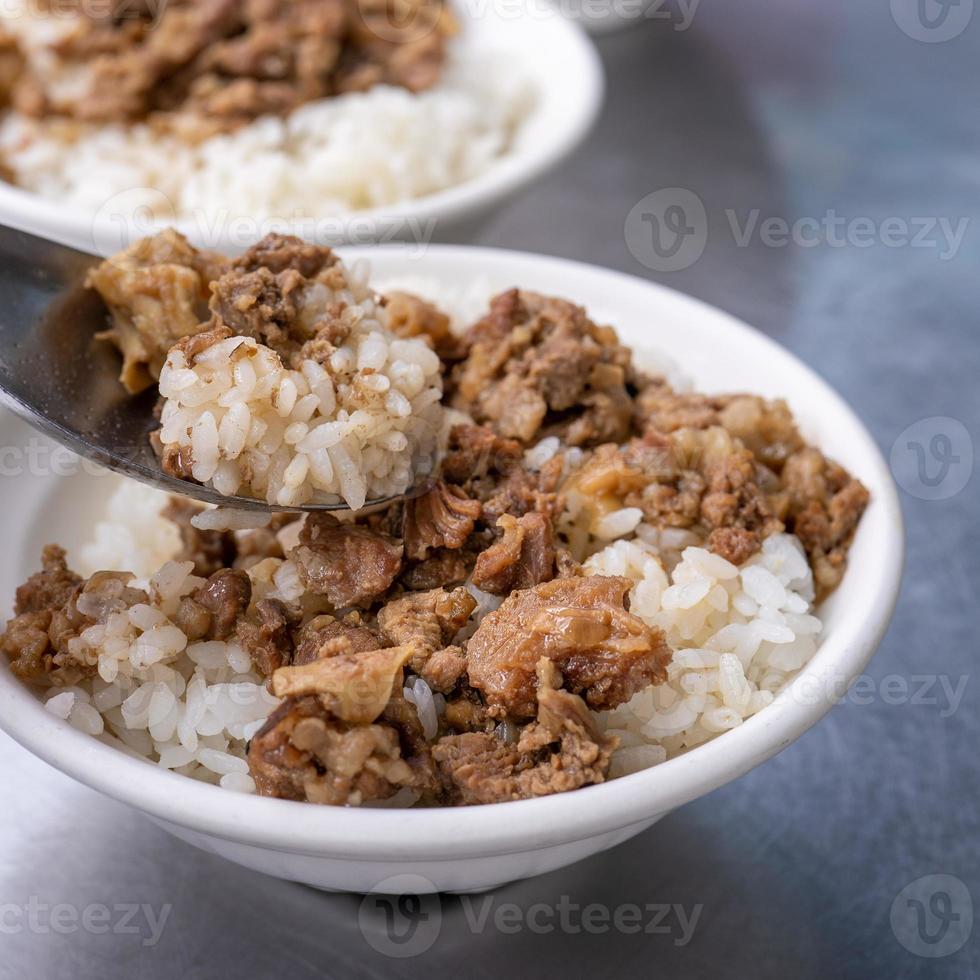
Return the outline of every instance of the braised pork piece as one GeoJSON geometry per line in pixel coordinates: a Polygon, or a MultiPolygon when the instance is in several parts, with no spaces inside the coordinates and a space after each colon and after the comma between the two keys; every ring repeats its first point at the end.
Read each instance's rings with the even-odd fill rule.
{"type": "Polygon", "coordinates": [[[387,84],[418,92],[436,84],[443,66],[445,41],[455,31],[452,16],[441,0],[168,0],[158,3],[117,0],[111,4],[51,2],[61,22],[74,15],[75,27],[51,45],[44,70],[32,70],[11,37],[0,38],[0,97],[25,115],[109,124],[151,121],[156,127],[175,127],[195,139],[233,130],[264,114],[285,115],[306,102],[387,84]]]}
{"type": "MultiPolygon", "coordinates": [[[[169,618],[190,641],[232,641],[245,651],[281,703],[250,740],[246,759],[258,793],[295,800],[356,805],[403,795],[427,805],[462,805],[519,799],[570,790],[606,780],[617,739],[602,733],[601,715],[665,679],[672,652],[663,632],[631,611],[629,578],[585,572],[586,540],[607,516],[631,507],[652,529],[682,529],[703,546],[738,566],[759,552],[768,537],[788,530],[803,544],[820,596],[837,587],[868,493],[860,482],[803,440],[785,403],[742,394],[711,396],[673,390],[664,379],[642,376],[611,328],[598,326],[569,301],[513,290],[494,299],[486,316],[459,337],[447,331],[448,318],[426,302],[399,294],[390,328],[406,337],[423,337],[441,355],[448,402],[470,419],[452,427],[438,473],[409,500],[352,520],[283,515],[270,527],[247,532],[201,531],[189,524],[198,507],[181,501],[165,513],[181,529],[181,559],[200,577],[169,618]],[[300,586],[292,597],[271,593],[271,577],[291,567],[300,586]],[[435,705],[425,712],[408,694],[423,681],[435,705]]],[[[18,590],[15,614],[0,642],[18,677],[64,686],[94,675],[95,664],[74,654],[71,639],[110,614],[149,600],[122,572],[103,572],[84,580],[70,571],[60,548],[46,548],[42,569],[18,590]]],[[[112,281],[114,313],[142,337],[161,336],[160,353],[171,340],[177,310],[197,314],[210,259],[181,247],[168,290],[149,290],[128,259],[112,281]]],[[[286,356],[298,340],[310,343],[309,325],[300,336],[248,285],[212,294],[211,313],[229,328],[257,332],[286,356]]],[[[268,239],[218,278],[269,270],[279,296],[288,292],[282,277],[319,275],[330,268],[330,256],[291,239],[268,239]]],[[[329,322],[313,333],[328,345],[329,322]]]]}

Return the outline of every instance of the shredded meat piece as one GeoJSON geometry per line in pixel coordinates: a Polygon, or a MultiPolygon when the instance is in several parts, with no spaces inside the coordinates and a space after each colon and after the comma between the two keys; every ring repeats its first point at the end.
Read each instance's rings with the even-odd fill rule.
{"type": "Polygon", "coordinates": [[[315,693],[335,717],[346,722],[364,724],[374,721],[382,712],[392,695],[394,685],[401,682],[403,665],[416,653],[416,646],[408,645],[358,653],[345,653],[316,660],[305,665],[281,667],[272,675],[272,689],[277,697],[294,697],[315,693]]]}
{"type": "Polygon", "coordinates": [[[81,590],[82,579],[67,568],[64,549],[49,544],[42,550],[42,571],[34,574],[16,592],[15,617],[8,623],[0,640],[0,647],[11,662],[11,671],[23,680],[37,680],[47,676],[72,684],[90,671],[69,654],[65,646],[59,651],[54,644],[55,638],[67,639],[63,623],[65,612],[81,590]],[[61,624],[52,630],[56,613],[62,620],[61,624]]]}
{"type": "Polygon", "coordinates": [[[635,439],[623,450],[614,445],[601,446],[563,488],[564,493],[577,492],[582,508],[594,523],[607,514],[624,506],[641,508],[645,521],[659,527],[685,527],[703,536],[708,547],[738,565],[760,549],[763,538],[784,528],[777,514],[779,478],[761,463],[720,425],[699,429],[681,428],[668,435],[653,430],[641,439],[635,439]]]}
{"type": "Polygon", "coordinates": [[[265,269],[276,275],[291,271],[306,279],[315,279],[338,264],[339,259],[331,248],[306,242],[294,236],[276,233],[269,233],[230,263],[233,270],[247,273],[265,269]]]}
{"type": "Polygon", "coordinates": [[[422,666],[419,673],[433,691],[447,694],[453,690],[459,682],[466,670],[466,661],[464,648],[457,646],[448,646],[431,654],[422,666]]]}
{"type": "Polygon", "coordinates": [[[760,550],[762,538],[761,532],[735,527],[722,527],[712,530],[707,539],[707,545],[709,549],[733,564],[741,565],[760,550]]]}
{"type": "Polygon", "coordinates": [[[257,623],[243,618],[237,622],[235,633],[237,641],[250,656],[257,669],[265,676],[271,676],[281,667],[294,662],[291,628],[295,623],[296,617],[284,603],[277,599],[265,598],[255,603],[257,623]]]}
{"type": "Polygon", "coordinates": [[[497,486],[492,494],[483,504],[483,517],[485,522],[496,522],[505,514],[517,517],[533,512],[544,514],[551,520],[555,520],[565,504],[558,491],[563,472],[563,461],[558,455],[550,460],[539,471],[531,471],[521,468],[515,468],[497,486]]]}
{"type": "Polygon", "coordinates": [[[484,500],[492,491],[501,476],[505,476],[522,463],[523,451],[518,441],[499,437],[490,427],[464,424],[452,426],[446,454],[442,462],[442,474],[447,481],[461,486],[468,495],[484,500]]]}
{"type": "Polygon", "coordinates": [[[625,702],[641,687],[664,682],[671,651],[661,630],[649,626],[628,611],[629,579],[592,576],[554,580],[528,590],[513,592],[498,609],[486,615],[467,647],[467,669],[470,685],[482,692],[493,714],[515,718],[533,717],[536,709],[535,668],[540,657],[550,658],[562,671],[567,689],[582,694],[593,709],[604,710],[625,702]]]}
{"type": "Polygon", "coordinates": [[[753,453],[759,462],[778,473],[789,456],[804,446],[787,404],[781,399],[768,401],[758,396],[741,394],[716,396],[708,396],[696,393],[676,393],[662,378],[649,381],[638,394],[633,405],[638,428],[645,434],[655,433],[668,435],[681,429],[704,429],[721,426],[753,453]]]}
{"type": "Polygon", "coordinates": [[[529,444],[539,433],[547,418],[563,412],[562,429],[570,444],[587,444],[596,435],[619,442],[628,436],[631,412],[627,410],[627,386],[633,382],[629,350],[620,345],[612,329],[599,327],[589,320],[583,309],[568,302],[514,289],[493,298],[488,314],[466,333],[467,357],[453,371],[454,406],[469,413],[477,422],[489,424],[498,434],[529,444]],[[593,419],[574,428],[574,422],[591,411],[593,419]],[[609,397],[601,403],[594,397],[601,392],[609,397]]]}
{"type": "Polygon", "coordinates": [[[506,513],[498,519],[497,525],[503,532],[503,536],[478,556],[473,574],[473,584],[481,590],[498,595],[505,595],[514,590],[528,589],[552,578],[554,573],[556,555],[551,522],[544,514],[531,512],[517,518],[506,513]]]}
{"type": "Polygon", "coordinates": [[[235,261],[211,285],[210,309],[213,324],[224,326],[236,335],[247,336],[275,350],[285,362],[297,367],[305,357],[324,361],[347,337],[351,326],[344,318],[343,305],[329,306],[320,311],[308,299],[317,283],[342,290],[346,283],[336,255],[331,249],[309,244],[293,236],[269,234],[235,261]]]}
{"type": "Polygon", "coordinates": [[[209,639],[226,640],[235,631],[238,621],[245,613],[251,601],[251,582],[246,572],[236,569],[221,569],[210,576],[207,582],[192,594],[192,599],[210,614],[211,619],[207,635],[209,639]]]}
{"type": "Polygon", "coordinates": [[[783,479],[789,499],[787,522],[789,529],[799,537],[811,562],[819,595],[826,595],[839,584],[846,567],[846,554],[858,523],[870,499],[867,489],[837,464],[829,460],[817,449],[806,448],[789,457],[783,470],[783,479]]]}
{"type": "Polygon", "coordinates": [[[159,431],[154,431],[150,436],[151,445],[159,459],[163,472],[178,479],[192,480],[194,462],[191,447],[171,445],[164,448],[159,440],[159,431]]]}
{"type": "Polygon", "coordinates": [[[563,460],[556,455],[538,471],[527,470],[523,465],[523,452],[518,441],[499,437],[489,428],[484,426],[458,425],[451,428],[446,454],[442,462],[442,478],[460,486],[466,495],[482,502],[482,521],[492,528],[503,513],[519,517],[531,511],[537,511],[555,517],[563,504],[557,492],[563,471],[563,460]]]}
{"type": "Polygon", "coordinates": [[[676,393],[663,378],[650,380],[639,392],[634,403],[638,426],[643,431],[652,430],[662,434],[668,434],[682,428],[704,429],[720,424],[721,399],[697,393],[676,393]]]}
{"type": "Polygon", "coordinates": [[[735,438],[739,439],[760,463],[777,473],[781,472],[786,460],[804,445],[788,406],[783,399],[771,401],[752,395],[733,395],[726,398],[719,414],[720,424],[735,438]]]}
{"type": "Polygon", "coordinates": [[[475,556],[458,550],[442,549],[434,549],[424,561],[410,563],[398,581],[407,589],[411,591],[424,591],[461,584],[468,578],[475,556]]]}
{"type": "Polygon", "coordinates": [[[450,319],[433,304],[412,294],[394,291],[387,294],[385,298],[389,329],[398,336],[404,338],[422,338],[426,340],[445,364],[458,359],[461,355],[459,339],[452,334],[450,327],[450,319]]]}
{"type": "Polygon", "coordinates": [[[291,343],[291,333],[296,330],[305,291],[306,280],[292,268],[277,274],[264,267],[251,272],[231,271],[225,273],[213,283],[209,306],[216,322],[221,323],[237,335],[250,337],[288,357],[295,348],[291,343]]]}
{"type": "Polygon", "coordinates": [[[360,653],[376,650],[382,646],[381,640],[373,630],[362,624],[361,617],[356,613],[352,613],[342,619],[327,615],[316,616],[302,627],[296,639],[295,652],[291,663],[297,666],[308,664],[328,656],[334,656],[340,653],[360,653]]]}
{"type": "Polygon", "coordinates": [[[633,415],[633,401],[623,382],[623,370],[618,366],[600,364],[595,367],[590,378],[590,384],[593,389],[581,398],[582,414],[569,423],[562,433],[563,423],[556,427],[557,434],[562,435],[567,444],[573,446],[594,446],[605,442],[621,440],[629,431],[633,415]]]}
{"type": "MultiPolygon", "coordinates": [[[[633,440],[626,450],[622,478],[629,482],[620,485],[628,489],[624,500],[642,509],[646,520],[656,526],[690,528],[697,524],[700,518],[701,501],[708,485],[702,466],[706,458],[705,447],[710,434],[723,433],[719,427],[703,432],[684,429],[671,436],[650,433],[641,440],[633,440]]],[[[615,504],[616,488],[610,484],[606,505],[615,504]]]]}
{"type": "Polygon", "coordinates": [[[482,508],[479,501],[469,499],[462,491],[441,481],[434,481],[425,492],[407,501],[404,508],[402,536],[404,540],[405,553],[408,558],[418,560],[427,558],[431,550],[440,548],[459,549],[465,544],[481,514],[482,508]]]}
{"type": "Polygon", "coordinates": [[[604,781],[612,754],[619,742],[618,738],[600,735],[583,698],[561,689],[562,677],[555,665],[545,657],[537,663],[538,693],[538,720],[522,731],[517,747],[520,753],[548,753],[548,758],[519,776],[519,785],[523,796],[537,796],[567,791],[604,781]]]}
{"type": "Polygon", "coordinates": [[[173,618],[174,623],[185,633],[191,642],[205,638],[211,629],[212,619],[210,611],[198,602],[191,596],[186,596],[181,599],[176,613],[173,618]]]}
{"type": "Polygon", "coordinates": [[[454,31],[454,19],[441,0],[406,0],[394,14],[388,0],[170,0],[165,4],[119,4],[114,12],[104,5],[78,4],[75,12],[75,29],[51,47],[50,54],[60,72],[76,79],[71,88],[48,83],[41,73],[22,69],[12,88],[19,109],[38,115],[61,115],[87,122],[126,124],[148,119],[155,129],[169,128],[198,140],[216,132],[230,131],[266,114],[285,115],[306,102],[387,83],[419,92],[434,85],[441,75],[446,39],[454,31]]]}
{"type": "Polygon", "coordinates": [[[9,660],[12,672],[22,680],[29,681],[41,678],[52,671],[57,667],[48,631],[52,615],[50,611],[23,612],[8,622],[0,640],[0,647],[9,660]]]}
{"type": "Polygon", "coordinates": [[[522,764],[521,756],[515,745],[506,743],[495,734],[474,731],[442,737],[433,747],[432,754],[444,783],[451,788],[451,802],[464,805],[507,801],[519,798],[516,774],[522,764]]]}
{"type": "Polygon", "coordinates": [[[766,497],[757,484],[757,463],[749,450],[737,450],[722,459],[708,464],[705,473],[707,484],[706,492],[701,501],[700,514],[702,522],[711,532],[708,539],[709,546],[730,561],[739,564],[757,551],[765,537],[782,529],[783,525],[773,514],[766,497]]]}
{"type": "Polygon", "coordinates": [[[434,783],[431,758],[424,742],[413,728],[405,737],[401,728],[385,720],[376,724],[352,724],[336,718],[318,697],[307,696],[285,700],[251,741],[248,750],[249,770],[261,795],[333,805],[358,805],[371,800],[387,799],[402,788],[429,789],[434,783]]]}
{"type": "Polygon", "coordinates": [[[411,644],[414,648],[409,665],[414,672],[422,676],[433,689],[446,693],[452,689],[465,671],[466,662],[459,647],[449,646],[468,621],[477,604],[470,592],[462,587],[450,591],[438,588],[425,592],[415,592],[388,603],[379,611],[377,619],[379,629],[387,642],[397,645],[411,644]]]}
{"type": "Polygon", "coordinates": [[[405,699],[400,689],[396,689],[378,721],[391,726],[397,731],[401,755],[413,771],[413,787],[421,791],[426,802],[438,802],[441,795],[441,789],[431,753],[431,746],[425,735],[415,706],[405,699]]]}
{"type": "Polygon", "coordinates": [[[97,572],[85,581],[67,567],[64,549],[50,544],[42,550],[42,571],[34,574],[16,591],[15,616],[8,624],[0,640],[0,647],[11,662],[11,671],[21,679],[30,681],[46,678],[53,683],[64,685],[74,684],[94,673],[95,665],[79,659],[69,650],[69,643],[88,627],[106,619],[112,612],[124,610],[136,603],[148,601],[146,593],[128,586],[131,574],[109,571],[97,572]],[[85,611],[78,608],[81,600],[85,611]]]}
{"type": "Polygon", "coordinates": [[[184,497],[172,496],[160,515],[173,522],[181,533],[182,549],[174,558],[178,561],[190,561],[194,563],[193,574],[205,578],[235,562],[237,555],[235,536],[229,531],[200,530],[191,525],[191,518],[204,510],[204,506],[184,497]]]}
{"type": "Polygon", "coordinates": [[[402,543],[360,525],[341,524],[326,513],[313,513],[308,516],[300,535],[300,545],[291,551],[289,557],[296,562],[303,585],[313,593],[325,596],[335,608],[369,605],[387,591],[399,573],[402,563],[402,543]]]}
{"type": "Polygon", "coordinates": [[[442,462],[442,474],[444,479],[460,486],[466,495],[482,502],[482,521],[492,528],[503,513],[519,517],[531,511],[537,511],[555,516],[562,505],[557,490],[562,477],[563,465],[560,456],[553,457],[538,471],[527,470],[523,465],[523,452],[518,441],[499,437],[486,426],[456,425],[451,429],[446,454],[442,462]]]}
{"type": "Polygon", "coordinates": [[[516,744],[502,740],[496,733],[475,732],[442,737],[433,748],[433,755],[453,803],[467,804],[496,802],[554,794],[605,781],[611,757],[618,743],[617,738],[600,735],[582,698],[560,688],[563,679],[554,664],[543,657],[536,666],[538,682],[538,719],[523,730],[516,744]]]}
{"type": "Polygon", "coordinates": [[[40,612],[65,605],[73,593],[83,580],[67,567],[65,550],[56,545],[47,545],[42,550],[42,571],[34,574],[16,590],[15,607],[15,614],[40,612]]]}
{"type": "Polygon", "coordinates": [[[450,643],[467,622],[478,603],[465,588],[458,588],[449,592],[440,588],[420,593],[410,593],[401,598],[388,603],[378,612],[378,626],[385,638],[394,645],[414,643],[422,650],[433,652],[450,643]]]}
{"type": "Polygon", "coordinates": [[[457,690],[447,700],[442,721],[447,729],[457,733],[481,731],[493,731],[497,725],[496,720],[491,717],[477,692],[464,683],[458,686],[457,690]]]}
{"type": "Polygon", "coordinates": [[[142,239],[89,272],[86,283],[100,294],[111,314],[112,327],[96,337],[115,344],[124,356],[120,380],[130,393],[139,393],[157,380],[170,349],[180,339],[204,330],[207,311],[208,285],[216,270],[216,258],[193,248],[180,233],[169,229],[154,236],[142,239]]]}

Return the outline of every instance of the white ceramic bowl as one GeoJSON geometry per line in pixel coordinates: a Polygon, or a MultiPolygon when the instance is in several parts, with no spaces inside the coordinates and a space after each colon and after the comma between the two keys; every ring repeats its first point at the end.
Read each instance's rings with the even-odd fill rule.
{"type": "MultiPolygon", "coordinates": [[[[845,581],[822,609],[826,629],[820,649],[793,684],[763,711],[715,740],[652,769],[601,785],[534,800],[465,808],[402,810],[332,808],[235,794],[164,771],[121,754],[53,717],[6,669],[0,669],[0,726],[37,756],[84,783],[143,812],[182,839],[253,869],[326,888],[366,892],[395,875],[412,875],[412,890],[476,890],[561,867],[633,836],[675,808],[726,783],[774,755],[814,724],[869,661],[886,628],[897,596],[903,558],[903,531],[897,496],[888,469],[867,431],[839,396],[812,371],[771,340],[725,314],[668,289],[618,273],[563,260],[513,252],[449,246],[432,247],[419,257],[404,247],[346,250],[347,257],[369,257],[377,282],[412,274],[449,284],[479,281],[494,291],[517,285],[571,298],[586,305],[598,321],[612,323],[635,350],[660,349],[676,360],[702,391],[742,390],[787,398],[806,435],[865,482],[873,498],[857,532],[845,581]]],[[[29,476],[0,480],[0,509],[5,515],[7,559],[0,574],[0,595],[8,605],[16,585],[37,567],[40,544],[54,540],[73,546],[84,540],[109,490],[107,478],[80,474],[71,477],[29,476]]],[[[24,446],[27,431],[8,414],[0,426],[0,446],[24,446]]],[[[9,475],[18,460],[0,456],[0,470],[9,475]]]]}
{"type": "MultiPolygon", "coordinates": [[[[582,28],[562,16],[547,0],[517,0],[513,2],[455,3],[456,12],[475,49],[504,51],[519,71],[528,78],[535,95],[534,107],[520,127],[512,148],[478,177],[448,189],[390,206],[333,217],[317,214],[317,201],[310,201],[310,213],[319,218],[331,217],[323,228],[324,244],[431,240],[468,241],[486,218],[510,196],[561,162],[588,133],[601,107],[604,85],[598,54],[582,28]]],[[[150,219],[126,192],[116,195],[99,209],[72,208],[0,181],[0,222],[97,254],[109,254],[163,225],[150,219]]],[[[234,222],[206,218],[175,222],[195,245],[233,254],[242,250],[241,234],[234,222]]],[[[310,238],[308,224],[292,221],[290,230],[310,238]]]]}

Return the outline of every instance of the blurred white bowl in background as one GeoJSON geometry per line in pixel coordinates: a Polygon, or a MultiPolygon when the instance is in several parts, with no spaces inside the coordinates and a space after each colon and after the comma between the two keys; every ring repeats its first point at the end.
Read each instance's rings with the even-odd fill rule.
{"type": "MultiPolygon", "coordinates": [[[[310,221],[288,219],[276,223],[276,230],[288,230],[307,238],[319,237],[322,244],[369,244],[381,241],[468,241],[491,213],[519,190],[559,164],[588,133],[601,107],[604,87],[602,68],[596,50],[582,28],[566,18],[547,0],[456,0],[453,6],[474,51],[504,53],[519,77],[527,77],[534,104],[516,131],[512,146],[476,177],[441,191],[379,208],[334,215],[318,212],[316,200],[309,201],[309,217],[326,230],[312,237],[310,221]]],[[[235,255],[262,235],[244,231],[231,220],[218,220],[211,214],[173,220],[148,216],[146,187],[114,192],[100,208],[84,208],[50,199],[0,181],[0,221],[95,254],[110,254],[166,225],[176,225],[196,245],[235,255]]]]}

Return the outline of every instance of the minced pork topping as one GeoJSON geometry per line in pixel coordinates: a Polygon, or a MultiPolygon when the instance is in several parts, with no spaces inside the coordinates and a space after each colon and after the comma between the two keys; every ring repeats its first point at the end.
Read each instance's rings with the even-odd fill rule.
{"type": "MultiPolygon", "coordinates": [[[[596,550],[643,524],[651,534],[682,531],[726,577],[767,554],[768,544],[796,535],[820,598],[838,586],[868,493],[860,482],[802,438],[785,403],[745,394],[707,395],[679,390],[638,370],[614,331],[569,301],[515,289],[494,298],[486,315],[461,335],[448,331],[449,318],[427,302],[404,294],[377,301],[395,338],[424,345],[437,358],[444,401],[456,411],[436,469],[407,499],[364,516],[278,515],[268,527],[244,531],[202,530],[190,524],[198,505],[177,501],[164,514],[179,527],[186,584],[168,599],[119,570],[81,578],[68,568],[63,550],[47,547],[42,566],[17,592],[15,613],[0,641],[15,674],[26,681],[54,686],[77,685],[105,670],[99,630],[120,613],[162,608],[184,644],[237,644],[279,705],[250,735],[244,756],[255,790],[264,795],[329,804],[360,804],[407,794],[414,803],[450,805],[505,801],[565,791],[606,780],[618,742],[599,722],[642,692],[663,684],[675,653],[664,631],[633,610],[631,579],[592,568],[596,550]]],[[[340,273],[333,254],[284,237],[270,238],[234,262],[199,253],[170,232],[109,262],[91,277],[113,314],[112,339],[152,382],[177,340],[187,355],[213,344],[214,331],[267,344],[285,364],[331,356],[351,328],[341,305],[323,308],[315,321],[299,316],[290,297],[340,273]]],[[[780,586],[774,608],[793,608],[798,630],[811,627],[780,586]]]]}

